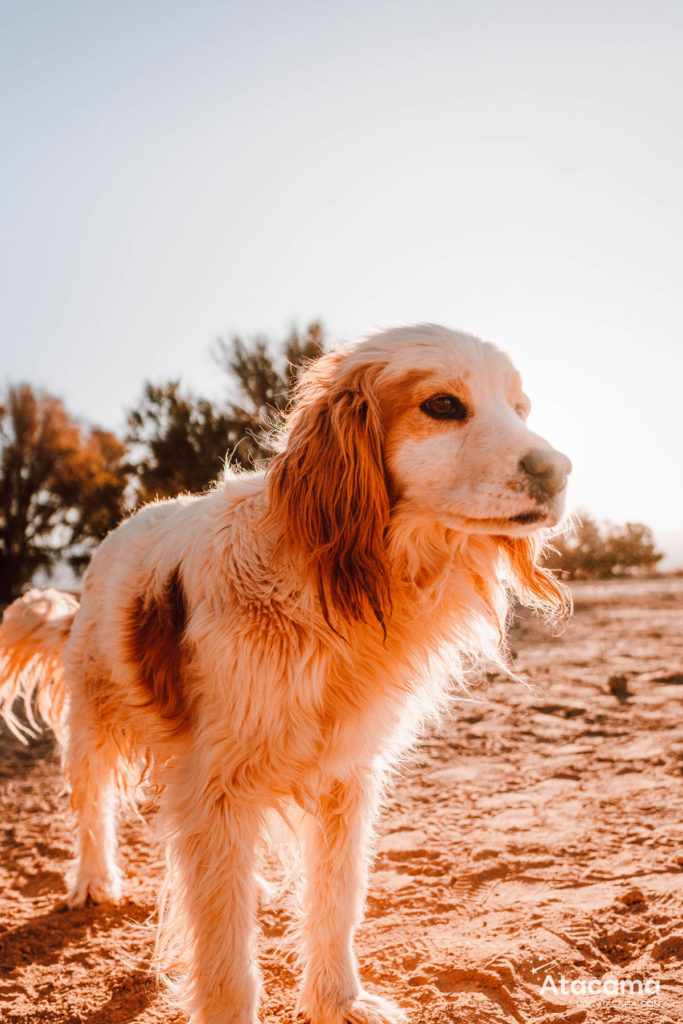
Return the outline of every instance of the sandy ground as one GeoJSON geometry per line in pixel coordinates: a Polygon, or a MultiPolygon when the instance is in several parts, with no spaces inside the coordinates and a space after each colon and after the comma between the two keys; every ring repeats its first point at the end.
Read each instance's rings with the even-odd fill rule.
{"type": "MultiPolygon", "coordinates": [[[[574,1024],[578,1022],[677,1022],[683,1020],[683,718],[683,579],[576,585],[576,614],[560,636],[551,636],[538,620],[525,616],[513,630],[516,672],[534,683],[532,692],[499,678],[486,680],[469,703],[458,704],[441,734],[429,737],[398,784],[382,818],[366,919],[357,940],[367,986],[391,995],[407,1009],[413,1022],[479,1024],[574,1024]],[[626,979],[659,982],[659,995],[612,995],[614,984],[626,979]],[[567,987],[614,979],[597,995],[561,992],[563,975],[567,987]],[[628,695],[610,693],[609,677],[623,676],[628,695]]],[[[0,1004],[3,1021],[100,1024],[149,1024],[183,1019],[165,1006],[145,968],[150,949],[149,926],[160,876],[160,858],[143,823],[124,825],[124,860],[130,876],[123,905],[65,911],[63,873],[69,857],[69,830],[55,753],[48,738],[24,749],[5,733],[0,742],[0,1004]]],[[[285,904],[261,912],[265,999],[262,1018],[270,1024],[294,1021],[296,977],[282,940],[289,918],[285,904]]]]}

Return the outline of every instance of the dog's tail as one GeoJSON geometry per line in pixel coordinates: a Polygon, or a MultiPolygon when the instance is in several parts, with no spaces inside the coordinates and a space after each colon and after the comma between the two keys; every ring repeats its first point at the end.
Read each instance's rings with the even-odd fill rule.
{"type": "Polygon", "coordinates": [[[54,589],[42,590],[32,589],[6,608],[0,627],[0,713],[11,730],[23,743],[40,728],[36,721],[35,712],[50,726],[59,738],[65,701],[62,656],[79,604],[74,596],[54,589]],[[22,699],[28,725],[18,719],[14,711],[14,704],[17,699],[22,699]]]}

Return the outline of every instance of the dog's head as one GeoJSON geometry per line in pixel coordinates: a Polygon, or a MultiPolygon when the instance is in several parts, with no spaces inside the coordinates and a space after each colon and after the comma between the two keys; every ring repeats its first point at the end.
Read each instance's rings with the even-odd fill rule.
{"type": "Polygon", "coordinates": [[[551,604],[561,603],[562,593],[536,561],[543,531],[557,524],[563,511],[570,461],[526,426],[530,406],[518,374],[508,357],[490,343],[437,326],[425,325],[386,331],[332,352],[311,364],[303,375],[286,428],[285,448],[272,462],[268,472],[271,508],[283,523],[285,543],[316,572],[325,618],[330,604],[345,618],[363,620],[368,607],[382,623],[390,606],[390,572],[386,552],[386,534],[393,516],[461,534],[484,534],[497,540],[496,550],[505,556],[522,589],[551,604]]]}

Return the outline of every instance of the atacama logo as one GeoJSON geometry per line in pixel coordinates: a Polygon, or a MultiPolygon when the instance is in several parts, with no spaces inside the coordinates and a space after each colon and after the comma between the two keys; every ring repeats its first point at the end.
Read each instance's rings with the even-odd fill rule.
{"type": "Polygon", "coordinates": [[[660,991],[660,979],[618,979],[612,976],[607,976],[603,978],[578,978],[568,979],[564,974],[557,980],[551,975],[546,975],[541,988],[542,994],[562,995],[615,997],[640,998],[659,995],[660,991]]]}

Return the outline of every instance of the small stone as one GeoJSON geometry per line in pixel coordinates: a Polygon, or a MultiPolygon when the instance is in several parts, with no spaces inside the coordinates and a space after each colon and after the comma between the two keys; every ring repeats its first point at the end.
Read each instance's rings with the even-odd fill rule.
{"type": "Polygon", "coordinates": [[[615,696],[625,696],[629,694],[627,677],[620,674],[610,675],[608,679],[608,689],[611,694],[615,696]]]}

